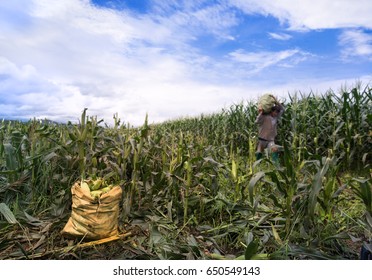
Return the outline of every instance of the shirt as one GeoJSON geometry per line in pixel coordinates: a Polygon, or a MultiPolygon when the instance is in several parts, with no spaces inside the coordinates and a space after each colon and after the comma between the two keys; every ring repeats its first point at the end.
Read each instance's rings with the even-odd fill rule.
{"type": "Polygon", "coordinates": [[[280,109],[279,113],[274,118],[271,114],[264,114],[260,113],[257,117],[255,123],[259,125],[258,137],[264,139],[268,141],[274,141],[275,138],[277,134],[277,124],[278,120],[282,115],[284,112],[284,107],[281,105],[279,105],[280,109]]]}

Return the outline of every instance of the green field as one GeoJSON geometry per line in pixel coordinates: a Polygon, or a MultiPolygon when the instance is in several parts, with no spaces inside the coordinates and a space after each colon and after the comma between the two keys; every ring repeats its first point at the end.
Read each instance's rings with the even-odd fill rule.
{"type": "Polygon", "coordinates": [[[372,242],[372,87],[358,85],[338,92],[328,91],[323,94],[297,93],[288,96],[284,103],[286,111],[279,124],[279,134],[276,142],[283,147],[280,156],[280,166],[274,165],[268,157],[256,162],[255,155],[257,128],[254,122],[258,109],[254,102],[241,102],[222,109],[217,113],[190,118],[185,118],[150,125],[145,115],[142,127],[133,127],[121,121],[118,115],[114,115],[114,125],[108,126],[96,116],[89,116],[89,110],[83,110],[79,124],[59,124],[47,121],[33,120],[26,122],[4,120],[0,124],[0,259],[319,259],[358,259],[362,242],[372,242]],[[120,206],[119,227],[120,233],[127,233],[123,238],[102,244],[88,243],[79,239],[68,239],[60,234],[71,214],[71,186],[81,179],[102,177],[111,184],[120,185],[123,191],[123,198],[120,206]]]}

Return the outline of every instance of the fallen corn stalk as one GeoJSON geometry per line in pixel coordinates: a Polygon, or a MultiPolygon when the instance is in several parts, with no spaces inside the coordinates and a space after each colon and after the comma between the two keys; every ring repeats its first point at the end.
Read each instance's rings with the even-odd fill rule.
{"type": "MultiPolygon", "coordinates": [[[[78,244],[52,250],[46,252],[40,253],[36,253],[34,254],[30,252],[31,253],[24,252],[24,256],[20,256],[15,258],[10,258],[13,259],[33,259],[42,258],[48,255],[54,254],[58,254],[60,253],[65,254],[75,250],[94,246],[99,245],[110,242],[125,238],[133,235],[132,232],[129,232],[109,237],[84,243],[80,243],[78,244]]],[[[131,240],[126,240],[126,242],[128,242],[133,239],[129,239],[131,240]]]]}

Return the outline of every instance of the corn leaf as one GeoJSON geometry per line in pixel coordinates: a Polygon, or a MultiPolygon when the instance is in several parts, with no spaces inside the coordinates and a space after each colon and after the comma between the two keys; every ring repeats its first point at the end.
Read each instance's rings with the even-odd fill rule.
{"type": "Polygon", "coordinates": [[[253,194],[254,188],[259,180],[263,178],[265,175],[265,173],[261,171],[257,173],[251,178],[251,179],[249,183],[248,189],[250,198],[250,201],[253,205],[253,194]]]}
{"type": "Polygon", "coordinates": [[[258,246],[258,242],[256,240],[252,240],[254,241],[250,242],[245,250],[245,258],[246,260],[250,260],[257,252],[258,246]]]}
{"type": "Polygon", "coordinates": [[[7,205],[4,203],[0,203],[0,212],[5,218],[9,223],[14,224],[18,223],[18,222],[14,215],[7,205]]]}

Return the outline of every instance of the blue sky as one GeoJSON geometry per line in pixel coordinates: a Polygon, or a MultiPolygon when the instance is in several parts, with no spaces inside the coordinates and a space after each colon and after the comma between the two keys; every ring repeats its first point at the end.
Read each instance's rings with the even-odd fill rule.
{"type": "Polygon", "coordinates": [[[223,108],[239,102],[256,101],[260,95],[270,92],[285,100],[289,94],[314,92],[321,94],[330,89],[336,92],[361,82],[365,85],[372,83],[372,0],[303,0],[299,1],[277,0],[183,0],[179,1],[161,0],[91,0],[16,0],[8,1],[0,0],[0,118],[22,119],[45,118],[57,121],[78,121],[84,108],[88,108],[88,115],[95,116],[109,124],[113,122],[113,115],[118,114],[122,121],[141,126],[147,113],[151,124],[177,118],[217,112],[223,108]]]}

